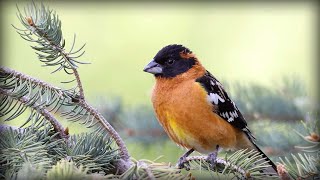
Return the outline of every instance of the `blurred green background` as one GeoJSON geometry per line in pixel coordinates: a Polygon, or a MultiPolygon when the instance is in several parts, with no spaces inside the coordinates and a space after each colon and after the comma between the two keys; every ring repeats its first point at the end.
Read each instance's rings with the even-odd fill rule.
{"type": "MultiPolygon", "coordinates": [[[[213,3],[207,2],[196,3],[186,2],[109,2],[104,3],[100,2],[87,3],[80,1],[59,2],[49,1],[44,3],[57,11],[62,22],[62,29],[67,44],[67,48],[71,46],[74,33],[77,35],[76,48],[86,43],[86,54],[80,59],[93,63],[89,65],[81,65],[79,70],[87,98],[110,119],[111,114],[108,110],[114,113],[119,112],[119,117],[111,118],[127,142],[131,153],[137,159],[141,158],[154,159],[160,155],[164,155],[163,161],[174,162],[184,152],[167,139],[154,117],[151,108],[150,95],[154,80],[151,75],[143,72],[143,68],[163,46],[175,43],[182,44],[194,51],[205,67],[219,79],[230,84],[248,84],[253,83],[276,92],[279,87],[285,85],[281,84],[283,77],[299,79],[305,91],[303,95],[313,99],[317,94],[316,20],[317,10],[313,3],[296,3],[284,2],[280,3],[218,2],[213,3]],[[155,138],[148,133],[132,138],[133,129],[139,132],[151,128],[160,129],[160,139],[155,138]]],[[[61,87],[67,85],[58,83],[69,78],[62,72],[54,74],[49,73],[55,69],[42,67],[29,43],[20,38],[11,24],[22,28],[16,16],[15,2],[5,2],[1,1],[1,53],[2,65],[6,66],[61,87]]],[[[298,121],[289,122],[272,119],[264,120],[248,121],[254,131],[259,131],[260,144],[278,149],[268,151],[278,155],[290,149],[299,142],[290,128],[301,129],[298,121]]],[[[64,122],[74,134],[86,130],[83,126],[64,122]]],[[[241,92],[234,88],[236,99],[241,100],[241,92]]],[[[19,6],[23,7],[25,2],[18,2],[19,6]]]]}
{"type": "MultiPolygon", "coordinates": [[[[81,76],[87,95],[92,98],[102,95],[120,95],[127,104],[145,103],[150,104],[149,95],[154,81],[152,76],[143,72],[143,68],[163,46],[174,43],[183,44],[196,53],[206,68],[210,71],[219,79],[244,82],[253,81],[266,84],[275,89],[273,82],[284,75],[297,75],[303,79],[310,91],[315,90],[316,52],[316,7],[311,3],[188,3],[182,2],[168,3],[153,2],[125,3],[97,3],[72,2],[67,3],[50,1],[45,3],[57,12],[62,22],[63,32],[67,45],[71,46],[74,32],[77,36],[77,48],[86,43],[86,54],[81,58],[93,64],[80,67],[81,76]]],[[[3,19],[1,23],[2,31],[2,56],[4,65],[61,86],[58,82],[62,76],[50,75],[48,68],[39,68],[42,64],[37,60],[37,56],[30,48],[29,43],[20,38],[11,25],[21,26],[16,16],[16,10],[15,3],[3,2],[1,15],[3,19]]],[[[24,3],[18,3],[22,8],[24,3]]]]}

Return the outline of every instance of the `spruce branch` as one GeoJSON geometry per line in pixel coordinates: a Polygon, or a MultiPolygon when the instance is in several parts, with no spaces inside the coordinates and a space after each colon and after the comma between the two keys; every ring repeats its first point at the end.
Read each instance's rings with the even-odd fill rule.
{"type": "Polygon", "coordinates": [[[20,36],[24,39],[31,42],[37,43],[40,46],[30,46],[37,51],[38,57],[40,61],[45,63],[45,66],[59,66],[53,73],[59,71],[63,69],[67,74],[72,74],[76,77],[77,87],[79,90],[79,98],[84,100],[84,93],[81,81],[79,74],[77,70],[78,66],[77,64],[89,64],[78,60],[77,59],[83,55],[85,51],[82,51],[85,45],[83,45],[80,49],[73,51],[75,43],[75,35],[71,49],[68,53],[65,47],[65,41],[63,38],[61,27],[61,22],[55,12],[46,7],[42,3],[39,7],[34,3],[24,10],[24,14],[23,15],[17,6],[18,12],[17,16],[26,29],[22,30],[15,27],[20,36]]]}
{"type": "MultiPolygon", "coordinates": [[[[199,171],[204,170],[226,178],[231,179],[276,179],[278,178],[277,174],[266,171],[270,166],[267,162],[259,153],[255,151],[239,150],[234,153],[228,157],[223,158],[217,158],[217,162],[213,168],[207,161],[207,156],[195,156],[187,157],[185,164],[192,170],[197,170],[199,171]]],[[[158,163],[148,160],[138,160],[132,159],[133,164],[127,171],[120,175],[107,175],[107,179],[140,179],[144,180],[155,179],[193,179],[191,173],[187,174],[182,173],[180,169],[169,164],[163,163],[158,163]]]]}
{"type": "MultiPolygon", "coordinates": [[[[205,167],[203,168],[206,170],[212,170],[213,172],[213,169],[211,169],[209,164],[205,161],[207,161],[207,156],[189,156],[191,157],[187,157],[186,160],[185,164],[191,163],[192,164],[197,164],[197,166],[193,168],[205,167]]],[[[215,167],[216,165],[219,169],[220,166],[229,167],[235,171],[239,173],[244,177],[248,177],[246,176],[248,175],[245,170],[241,168],[231,164],[225,160],[220,158],[217,158],[215,167]]]]}
{"type": "Polygon", "coordinates": [[[320,138],[318,134],[314,132],[310,133],[309,135],[305,136],[300,133],[296,131],[297,134],[305,140],[308,144],[309,145],[301,146],[296,146],[294,147],[308,153],[314,153],[319,152],[320,148],[320,138]]]}
{"type": "Polygon", "coordinates": [[[71,95],[69,92],[62,90],[62,89],[43,81],[32,77],[28,75],[21,73],[15,70],[11,69],[7,67],[0,66],[0,83],[1,81],[0,87],[4,87],[5,86],[10,89],[14,87],[19,85],[16,83],[23,82],[28,82],[33,84],[29,84],[30,88],[32,86],[38,86],[44,88],[42,89],[47,89],[56,92],[55,94],[59,95],[60,98],[63,98],[63,96],[68,97],[71,95]],[[14,81],[15,79],[20,80],[18,81],[14,81]]]}
{"type": "Polygon", "coordinates": [[[76,79],[79,89],[80,97],[78,98],[83,99],[85,98],[84,93],[84,92],[80,78],[78,71],[74,68],[72,68],[73,70],[74,75],[75,75],[76,79]]]}
{"type": "Polygon", "coordinates": [[[6,67],[0,67],[0,88],[4,89],[11,90],[11,95],[18,98],[24,96],[33,99],[34,102],[37,102],[43,106],[49,107],[51,106],[54,107],[48,111],[58,110],[63,103],[62,102],[66,101],[72,97],[72,93],[68,91],[62,90],[62,89],[40,80],[11,69],[6,67]]]}
{"type": "Polygon", "coordinates": [[[181,170],[173,167],[169,164],[163,163],[159,163],[148,160],[138,160],[132,159],[133,164],[132,165],[127,171],[120,175],[116,175],[110,174],[106,175],[106,179],[127,179],[134,180],[132,179],[147,180],[159,179],[178,180],[189,180],[194,179],[190,173],[185,174],[181,173],[181,170]]]}
{"type": "Polygon", "coordinates": [[[285,168],[287,172],[287,176],[291,177],[293,179],[315,179],[320,178],[320,160],[319,155],[315,156],[313,156],[306,154],[302,154],[298,153],[298,155],[291,154],[291,159],[292,157],[293,161],[286,157],[284,159],[280,158],[280,160],[285,168]]]}
{"type": "Polygon", "coordinates": [[[61,22],[55,12],[46,7],[42,4],[39,6],[34,3],[33,4],[24,9],[24,13],[23,15],[17,6],[18,11],[17,16],[26,29],[20,29],[15,27],[19,35],[24,39],[33,43],[37,43],[38,46],[32,46],[37,52],[39,60],[45,64],[45,66],[58,66],[58,68],[51,73],[59,71],[63,69],[67,74],[73,74],[76,80],[77,86],[70,91],[73,94],[71,102],[66,102],[65,105],[74,106],[76,107],[72,110],[64,113],[70,119],[76,121],[85,118],[85,124],[89,123],[89,127],[94,126],[93,119],[97,120],[100,125],[111,135],[119,148],[121,158],[119,161],[119,169],[120,173],[125,171],[130,165],[130,157],[127,149],[123,141],[119,135],[97,110],[87,103],[79,74],[77,69],[79,64],[89,64],[78,60],[85,52],[83,49],[85,45],[76,50],[74,50],[76,35],[74,38],[71,49],[68,52],[65,47],[65,41],[63,38],[61,27],[61,22]]]}
{"type": "Polygon", "coordinates": [[[115,164],[119,158],[119,154],[117,150],[112,145],[113,142],[110,137],[104,136],[97,132],[94,133],[83,133],[78,135],[74,135],[70,136],[69,143],[63,142],[59,148],[54,149],[55,153],[53,154],[58,154],[59,158],[57,159],[65,159],[73,162],[78,166],[82,166],[87,169],[87,173],[93,173],[98,172],[109,173],[115,169],[115,164]]]}
{"type": "Polygon", "coordinates": [[[239,150],[231,154],[228,158],[227,156],[223,159],[217,157],[215,166],[213,168],[207,161],[207,156],[195,156],[187,157],[185,163],[190,169],[199,170],[206,170],[210,172],[214,172],[229,176],[230,175],[239,179],[243,179],[254,178],[254,179],[277,178],[277,174],[270,172],[269,173],[267,169],[272,166],[264,159],[260,153],[254,150],[249,151],[245,150],[239,150]]]}
{"type": "Polygon", "coordinates": [[[281,162],[280,166],[277,168],[282,170],[284,177],[289,177],[293,179],[320,179],[320,142],[318,124],[319,122],[311,118],[309,122],[302,122],[303,125],[308,135],[304,135],[298,131],[294,131],[308,144],[303,146],[294,146],[303,152],[303,154],[299,153],[295,155],[293,154],[289,157],[279,158],[281,162]]]}
{"type": "Polygon", "coordinates": [[[87,172],[88,170],[82,166],[77,167],[74,162],[71,161],[71,162],[65,160],[61,160],[49,170],[46,176],[46,179],[51,180],[58,180],[56,179],[63,180],[80,180],[93,179],[92,176],[93,175],[88,175],[87,172]]]}
{"type": "MultiPolygon", "coordinates": [[[[0,132],[1,137],[0,138],[0,165],[1,163],[0,171],[0,175],[5,176],[8,180],[17,175],[19,175],[28,169],[31,170],[43,169],[42,173],[37,175],[51,179],[46,174],[55,171],[56,175],[63,177],[62,171],[68,169],[61,169],[57,171],[53,168],[51,166],[62,160],[71,161],[78,168],[84,167],[89,176],[94,179],[97,178],[102,179],[102,175],[109,174],[114,171],[115,165],[119,157],[118,152],[113,146],[113,142],[110,137],[105,136],[97,132],[93,133],[85,133],[77,135],[71,135],[68,142],[55,138],[59,134],[57,133],[53,134],[51,126],[47,126],[40,130],[32,126],[25,128],[21,131],[7,128],[0,132]],[[28,157],[31,156],[35,156],[39,152],[44,153],[45,157],[38,155],[41,157],[28,157]],[[26,152],[26,155],[20,157],[18,153],[22,154],[26,152]],[[47,159],[51,160],[49,164],[45,164],[47,159]],[[25,163],[30,163],[27,167],[23,167],[25,163]],[[33,144],[32,146],[27,143],[33,144]],[[43,164],[41,161],[42,158],[43,164]]],[[[25,176],[31,178],[32,176],[25,176]]]]}
{"type": "MultiPolygon", "coordinates": [[[[12,98],[21,103],[24,107],[25,108],[18,108],[18,110],[13,113],[7,120],[13,119],[22,114],[27,107],[34,109],[37,112],[41,115],[47,120],[48,120],[53,127],[56,133],[57,132],[58,132],[60,137],[63,138],[68,139],[69,135],[68,135],[66,130],[62,125],[54,116],[50,114],[50,112],[40,105],[35,102],[33,104],[33,100],[31,100],[25,96],[20,97],[16,97],[12,95],[10,91],[0,88],[0,96],[7,96],[8,98],[12,98]]],[[[5,97],[1,97],[2,100],[5,97]]]]}
{"type": "Polygon", "coordinates": [[[126,161],[129,161],[130,157],[128,151],[124,142],[120,136],[117,132],[104,118],[101,114],[84,100],[80,100],[78,104],[88,111],[91,114],[95,117],[95,119],[99,120],[99,121],[111,135],[115,141],[120,150],[122,159],[126,161]]]}
{"type": "Polygon", "coordinates": [[[319,129],[320,123],[319,121],[311,120],[310,121],[305,123],[306,122],[301,121],[307,133],[307,135],[303,135],[303,134],[297,131],[295,131],[306,143],[308,145],[300,146],[295,146],[295,148],[296,148],[303,151],[307,153],[319,153],[320,151],[320,131],[319,129]]]}
{"type": "MultiPolygon", "coordinates": [[[[74,96],[71,92],[63,90],[50,84],[23,74],[14,70],[8,68],[0,67],[0,87],[6,89],[17,91],[16,89],[21,89],[21,92],[13,94],[9,94],[14,98],[19,99],[21,95],[29,94],[42,94],[35,98],[34,96],[31,98],[23,97],[23,102],[30,102],[31,99],[33,102],[24,104],[28,106],[32,105],[39,108],[39,104],[42,104],[43,110],[42,108],[43,113],[49,113],[49,111],[58,110],[62,105],[69,106],[74,106],[73,110],[67,111],[62,113],[62,115],[67,116],[67,119],[75,121],[83,120],[87,127],[91,127],[99,123],[100,125],[99,130],[105,130],[109,133],[116,143],[119,148],[121,159],[119,159],[117,167],[119,167],[119,173],[124,172],[130,165],[130,158],[129,153],[124,142],[119,135],[111,125],[107,122],[103,116],[84,99],[78,99],[77,102],[71,102],[74,101],[74,96]],[[42,88],[39,89],[45,89],[52,94],[48,101],[43,102],[43,100],[47,100],[49,98],[44,98],[42,97],[44,93],[37,89],[38,86],[42,88]],[[46,107],[55,106],[49,110],[45,109],[43,105],[48,105],[46,107]],[[30,87],[34,87],[34,92],[30,92],[32,91],[30,87]],[[28,82],[27,84],[20,82],[28,82]],[[39,99],[39,103],[35,102],[39,99]]],[[[64,133],[64,129],[57,126],[57,130],[62,130],[64,133]]],[[[3,110],[1,110],[1,113],[6,114],[3,110]]],[[[8,106],[3,106],[4,108],[8,106]]]]}
{"type": "Polygon", "coordinates": [[[140,168],[142,168],[145,172],[147,176],[147,179],[150,180],[155,180],[155,178],[152,172],[148,166],[147,163],[146,163],[142,161],[138,161],[137,163],[137,167],[140,168]]]}
{"type": "Polygon", "coordinates": [[[9,129],[0,132],[0,176],[10,180],[16,172],[23,166],[23,163],[28,162],[36,166],[40,167],[44,169],[50,169],[53,161],[49,154],[47,150],[53,147],[57,143],[61,141],[61,139],[57,139],[54,141],[50,141],[59,134],[57,133],[52,134],[51,127],[48,126],[40,130],[33,127],[24,128],[23,132],[11,129],[9,129]]]}
{"type": "Polygon", "coordinates": [[[45,173],[44,169],[41,169],[43,168],[38,166],[38,167],[33,164],[29,162],[25,162],[19,170],[16,175],[16,179],[19,180],[31,180],[42,179],[45,173]]]}

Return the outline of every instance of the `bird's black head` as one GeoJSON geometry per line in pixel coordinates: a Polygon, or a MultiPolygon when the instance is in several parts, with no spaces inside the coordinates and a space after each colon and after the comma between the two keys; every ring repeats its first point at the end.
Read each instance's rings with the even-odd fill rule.
{"type": "Polygon", "coordinates": [[[173,44],[174,45],[170,45],[166,46],[159,51],[153,59],[144,69],[145,72],[148,72],[153,74],[157,77],[164,77],[171,78],[183,73],[189,70],[196,63],[196,59],[192,53],[189,49],[181,45],[173,44]]]}

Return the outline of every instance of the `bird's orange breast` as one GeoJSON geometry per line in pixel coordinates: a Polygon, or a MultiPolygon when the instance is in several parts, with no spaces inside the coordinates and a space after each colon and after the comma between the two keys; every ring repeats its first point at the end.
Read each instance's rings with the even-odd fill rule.
{"type": "Polygon", "coordinates": [[[175,82],[171,82],[167,79],[158,78],[153,92],[152,99],[153,104],[157,118],[171,139],[181,146],[188,148],[193,148],[199,152],[206,153],[213,151],[216,147],[218,145],[223,148],[234,148],[236,144],[237,133],[241,132],[220,117],[214,113],[214,107],[207,99],[207,93],[200,84],[191,79],[189,80],[177,81],[177,79],[170,80],[175,82]]]}

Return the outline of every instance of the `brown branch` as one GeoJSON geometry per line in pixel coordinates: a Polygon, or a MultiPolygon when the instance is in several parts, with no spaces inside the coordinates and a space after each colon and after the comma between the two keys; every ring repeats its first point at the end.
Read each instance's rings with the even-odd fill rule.
{"type": "Polygon", "coordinates": [[[128,151],[124,143],[124,142],[119,135],[115,130],[105,119],[101,114],[84,100],[80,100],[78,104],[85,109],[91,114],[95,117],[95,119],[99,120],[103,126],[107,129],[115,141],[118,146],[121,153],[121,157],[125,160],[129,160],[130,158],[128,151]]]}
{"type": "Polygon", "coordinates": [[[72,68],[74,76],[75,76],[77,83],[77,85],[79,89],[80,99],[85,99],[84,92],[80,78],[78,71],[74,68],[72,68]]]}
{"type": "Polygon", "coordinates": [[[34,103],[32,106],[28,105],[28,102],[30,102],[30,100],[29,98],[25,96],[19,97],[13,96],[10,91],[0,88],[0,93],[3,95],[7,96],[16,100],[20,102],[26,106],[36,110],[36,111],[44,117],[45,117],[45,119],[49,121],[53,127],[55,132],[59,132],[59,135],[61,138],[68,139],[69,135],[65,130],[66,130],[58,120],[56,120],[54,116],[52,116],[50,112],[41,106],[40,107],[38,103],[34,103]]]}
{"type": "Polygon", "coordinates": [[[142,161],[138,161],[137,164],[137,166],[141,168],[145,171],[147,175],[147,179],[150,180],[154,180],[156,179],[153,174],[152,172],[146,163],[142,161]]]}
{"type": "MultiPolygon", "coordinates": [[[[237,166],[230,163],[223,159],[217,157],[216,160],[216,165],[221,164],[221,165],[229,167],[235,171],[241,174],[242,175],[244,176],[242,177],[247,177],[248,175],[248,173],[243,169],[237,166]]],[[[207,156],[189,156],[191,157],[187,157],[185,163],[189,163],[193,161],[201,161],[206,162],[207,160],[207,156]]]]}
{"type": "Polygon", "coordinates": [[[119,162],[118,160],[118,170],[120,174],[124,173],[127,169],[128,170],[131,165],[130,156],[127,148],[124,142],[120,136],[117,132],[105,119],[101,114],[84,100],[80,100],[78,104],[85,109],[97,119],[105,129],[109,132],[111,136],[115,141],[117,145],[119,148],[121,158],[119,162]]]}
{"type": "Polygon", "coordinates": [[[41,80],[37,79],[25,74],[19,72],[6,67],[4,67],[0,66],[0,74],[6,74],[7,76],[11,76],[17,79],[20,79],[24,81],[28,81],[33,83],[44,88],[47,88],[53,91],[57,92],[60,98],[66,97],[65,95],[65,91],[62,90],[62,89],[45,82],[41,80]]]}

